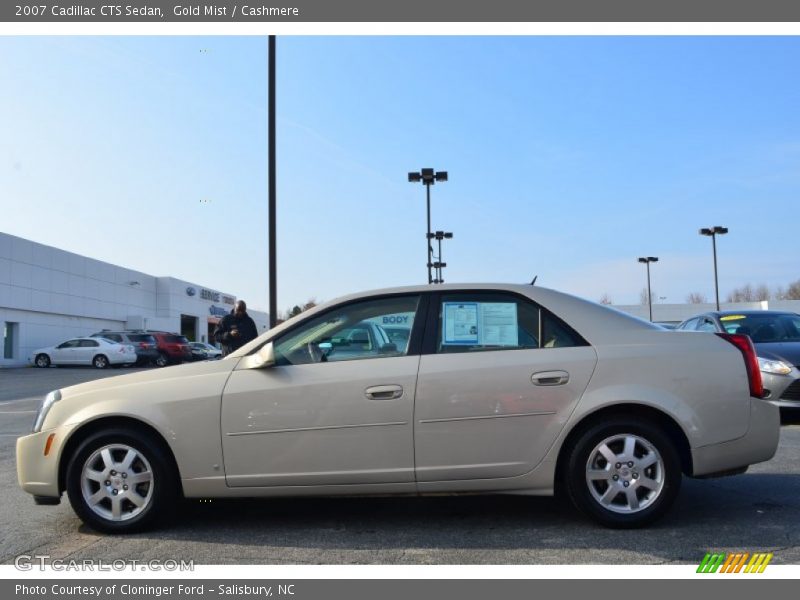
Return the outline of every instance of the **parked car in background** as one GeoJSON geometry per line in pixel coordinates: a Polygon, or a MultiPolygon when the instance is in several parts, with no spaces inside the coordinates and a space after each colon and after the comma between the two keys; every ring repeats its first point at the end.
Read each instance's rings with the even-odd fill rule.
{"type": "Polygon", "coordinates": [[[92,366],[102,369],[111,366],[131,365],[137,361],[137,355],[133,346],[128,344],[120,344],[104,338],[85,337],[71,339],[57,345],[39,349],[33,352],[29,359],[31,363],[40,368],[45,368],[52,365],[61,366],[92,366]]]}
{"type": "Polygon", "coordinates": [[[159,356],[156,339],[152,335],[127,331],[121,331],[103,330],[89,336],[95,338],[101,337],[122,344],[127,344],[133,346],[137,355],[136,366],[143,366],[155,363],[159,356]]]}
{"type": "MultiPolygon", "coordinates": [[[[79,518],[98,531],[128,533],[166,519],[182,498],[245,497],[277,495],[495,493],[550,495],[559,487],[584,514],[609,527],[635,527],[649,524],[666,512],[678,494],[683,476],[712,477],[744,472],[750,464],[769,460],[778,448],[779,408],[762,399],[761,376],[750,337],[734,334],[701,335],[670,331],[589,301],[532,285],[447,285],[406,287],[356,294],[320,305],[274,328],[222,359],[106,379],[53,391],[43,399],[31,434],[17,439],[18,483],[41,504],[57,504],[64,490],[79,518]],[[409,314],[410,342],[402,349],[367,324],[395,314],[409,314]]],[[[752,493],[762,493],[756,481],[752,493]]]]}
{"type": "Polygon", "coordinates": [[[691,317],[678,326],[678,330],[693,331],[723,332],[732,334],[749,335],[755,347],[764,385],[764,397],[783,407],[800,407],[800,315],[790,312],[770,310],[754,311],[714,311],[691,317]]]}
{"type": "Polygon", "coordinates": [[[183,362],[192,360],[192,354],[188,339],[180,334],[166,332],[162,331],[145,330],[140,333],[145,333],[150,335],[155,338],[157,344],[158,356],[155,360],[156,366],[163,367],[172,364],[179,364],[183,362]]]}
{"type": "Polygon", "coordinates": [[[189,342],[193,361],[202,360],[212,360],[222,358],[222,351],[218,348],[206,343],[200,342],[189,342]]]}

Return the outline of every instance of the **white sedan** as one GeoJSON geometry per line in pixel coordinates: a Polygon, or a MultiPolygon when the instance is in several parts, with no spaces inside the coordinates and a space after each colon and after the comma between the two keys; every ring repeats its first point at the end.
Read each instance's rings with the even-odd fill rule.
{"type": "Polygon", "coordinates": [[[136,363],[137,357],[134,347],[126,344],[120,344],[103,338],[86,337],[82,338],[74,338],[57,345],[36,350],[30,356],[30,362],[41,369],[53,365],[76,366],[82,365],[91,366],[102,369],[112,365],[124,365],[136,363]]]}
{"type": "Polygon", "coordinates": [[[532,285],[480,285],[411,286],[352,295],[314,308],[270,330],[224,359],[100,380],[53,391],[42,402],[32,433],[16,440],[19,484],[40,504],[57,504],[65,490],[74,510],[90,527],[107,532],[131,532],[164,520],[181,496],[190,498],[367,494],[500,493],[550,495],[561,489],[577,508],[598,522],[611,527],[642,527],[664,514],[676,499],[683,475],[702,478],[740,473],[775,454],[779,437],[779,408],[765,400],[756,356],[749,338],[741,334],[672,332],[592,302],[532,285]],[[350,334],[360,324],[399,314],[408,315],[409,339],[404,345],[350,334]]]}

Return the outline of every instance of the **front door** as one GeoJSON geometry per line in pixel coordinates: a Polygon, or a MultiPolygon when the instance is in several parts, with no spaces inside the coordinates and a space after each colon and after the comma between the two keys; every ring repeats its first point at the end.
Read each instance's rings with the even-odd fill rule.
{"type": "MultiPolygon", "coordinates": [[[[402,348],[390,342],[381,326],[384,316],[411,312],[413,325],[420,302],[420,295],[403,295],[348,303],[306,320],[274,340],[276,365],[265,369],[235,369],[224,390],[221,421],[226,477],[229,486],[291,486],[412,483],[414,479],[413,414],[419,355],[417,339],[402,348]]],[[[413,335],[421,338],[420,323],[413,335]]]]}
{"type": "Polygon", "coordinates": [[[429,310],[438,312],[436,331],[429,334],[436,339],[420,360],[415,419],[416,473],[418,483],[514,477],[530,472],[546,454],[587,386],[596,362],[595,351],[566,325],[528,299],[505,292],[459,292],[435,297],[429,310]]]}

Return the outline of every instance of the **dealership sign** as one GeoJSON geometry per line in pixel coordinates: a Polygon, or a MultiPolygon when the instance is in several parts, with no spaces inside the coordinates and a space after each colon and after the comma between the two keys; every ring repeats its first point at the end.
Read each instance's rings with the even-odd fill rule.
{"type": "Polygon", "coordinates": [[[209,309],[211,315],[219,317],[223,317],[230,313],[228,310],[224,308],[212,305],[209,309]]]}

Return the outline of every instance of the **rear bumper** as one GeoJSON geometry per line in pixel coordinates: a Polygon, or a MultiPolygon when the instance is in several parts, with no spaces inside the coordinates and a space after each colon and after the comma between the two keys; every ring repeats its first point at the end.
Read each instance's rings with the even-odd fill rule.
{"type": "Polygon", "coordinates": [[[780,412],[777,406],[770,402],[751,398],[750,403],[750,418],[748,431],[744,436],[727,442],[692,449],[693,467],[693,476],[700,476],[727,472],[771,459],[777,450],[780,433],[780,412]]]}

